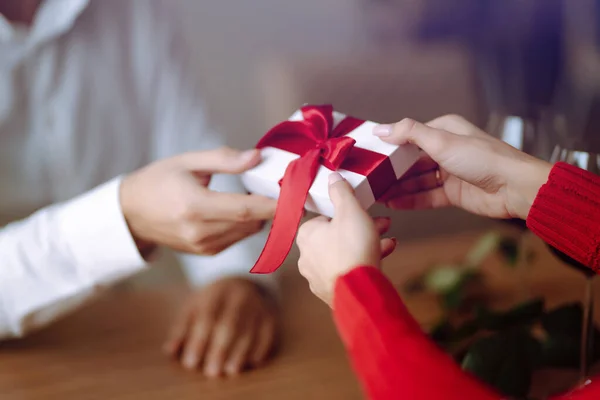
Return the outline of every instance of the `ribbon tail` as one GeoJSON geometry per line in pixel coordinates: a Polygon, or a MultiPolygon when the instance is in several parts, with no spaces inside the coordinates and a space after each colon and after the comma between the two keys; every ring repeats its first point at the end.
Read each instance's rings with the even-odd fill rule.
{"type": "Polygon", "coordinates": [[[319,149],[309,151],[303,156],[295,160],[288,165],[282,181],[280,193],[272,226],[263,250],[256,263],[250,272],[260,274],[266,274],[274,272],[282,265],[291,249],[300,223],[304,213],[304,208],[309,190],[316,176],[319,166],[319,149]]]}

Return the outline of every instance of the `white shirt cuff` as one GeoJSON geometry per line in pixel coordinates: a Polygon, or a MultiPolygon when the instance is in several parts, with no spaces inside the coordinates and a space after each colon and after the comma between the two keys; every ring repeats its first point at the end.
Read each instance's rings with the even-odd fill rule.
{"type": "Polygon", "coordinates": [[[128,227],[122,212],[120,201],[120,185],[123,177],[118,177],[68,202],[58,206],[57,215],[58,229],[70,252],[79,272],[95,285],[108,285],[131,275],[143,269],[147,264],[140,254],[128,227]]]}

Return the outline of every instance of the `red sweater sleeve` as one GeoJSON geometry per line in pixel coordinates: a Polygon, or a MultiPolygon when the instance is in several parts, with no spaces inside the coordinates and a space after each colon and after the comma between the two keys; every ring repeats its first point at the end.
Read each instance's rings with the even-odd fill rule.
{"type": "Polygon", "coordinates": [[[589,172],[565,163],[557,163],[553,168],[546,184],[542,186],[528,215],[527,222],[529,229],[550,245],[576,260],[598,272],[600,265],[599,249],[600,243],[600,177],[589,172]]]}
{"type": "MultiPolygon", "coordinates": [[[[373,267],[360,267],[337,279],[334,297],[334,316],[336,324],[351,360],[352,365],[369,399],[376,400],[408,399],[413,400],[463,400],[467,399],[480,400],[498,400],[503,398],[459,368],[452,359],[435,345],[421,330],[418,324],[407,310],[392,284],[388,280],[379,270],[373,267]]],[[[600,377],[584,389],[554,398],[554,400],[588,400],[600,398],[600,377]]]]}
{"type": "Polygon", "coordinates": [[[456,400],[472,399],[483,400],[501,399],[498,395],[459,368],[452,359],[437,347],[421,330],[417,322],[412,318],[393,286],[378,269],[371,267],[359,267],[339,279],[336,283],[334,299],[334,316],[338,329],[351,359],[352,364],[369,398],[375,400],[407,399],[416,400],[431,400],[435,399],[456,400]]]}

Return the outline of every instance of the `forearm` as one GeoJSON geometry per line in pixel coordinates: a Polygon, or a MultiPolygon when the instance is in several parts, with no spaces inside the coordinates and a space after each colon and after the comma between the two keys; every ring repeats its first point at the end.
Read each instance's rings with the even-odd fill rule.
{"type": "Polygon", "coordinates": [[[116,179],[68,202],[43,209],[26,219],[8,225],[0,231],[0,337],[17,337],[45,325],[77,307],[104,287],[129,276],[143,268],[146,264],[141,257],[130,234],[120,209],[119,196],[120,179],[116,179]]]}
{"type": "Polygon", "coordinates": [[[459,368],[450,357],[437,348],[425,335],[408,311],[392,285],[380,271],[372,267],[360,267],[339,278],[336,284],[334,303],[334,316],[338,329],[349,354],[354,368],[365,390],[371,399],[409,398],[414,400],[440,398],[462,400],[469,398],[481,400],[490,399],[501,399],[499,396],[459,368]]]}

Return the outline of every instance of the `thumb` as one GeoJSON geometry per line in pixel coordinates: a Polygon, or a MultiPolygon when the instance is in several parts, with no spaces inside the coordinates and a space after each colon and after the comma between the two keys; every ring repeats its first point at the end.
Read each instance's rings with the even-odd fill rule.
{"type": "Polygon", "coordinates": [[[462,137],[442,129],[437,129],[410,119],[405,119],[395,124],[389,125],[379,125],[374,128],[373,134],[380,137],[385,142],[396,145],[400,145],[410,143],[414,144],[420,148],[435,161],[438,162],[444,152],[453,147],[462,137]]]}
{"type": "Polygon", "coordinates": [[[259,150],[240,151],[226,147],[222,147],[214,150],[191,152],[185,153],[175,157],[175,161],[185,168],[191,171],[210,174],[216,173],[235,174],[239,174],[257,165],[261,160],[260,154],[259,150]]]}
{"type": "Polygon", "coordinates": [[[329,175],[329,195],[334,207],[336,217],[351,210],[358,209],[362,210],[362,209],[357,199],[351,186],[339,173],[336,172],[329,175]]]}

